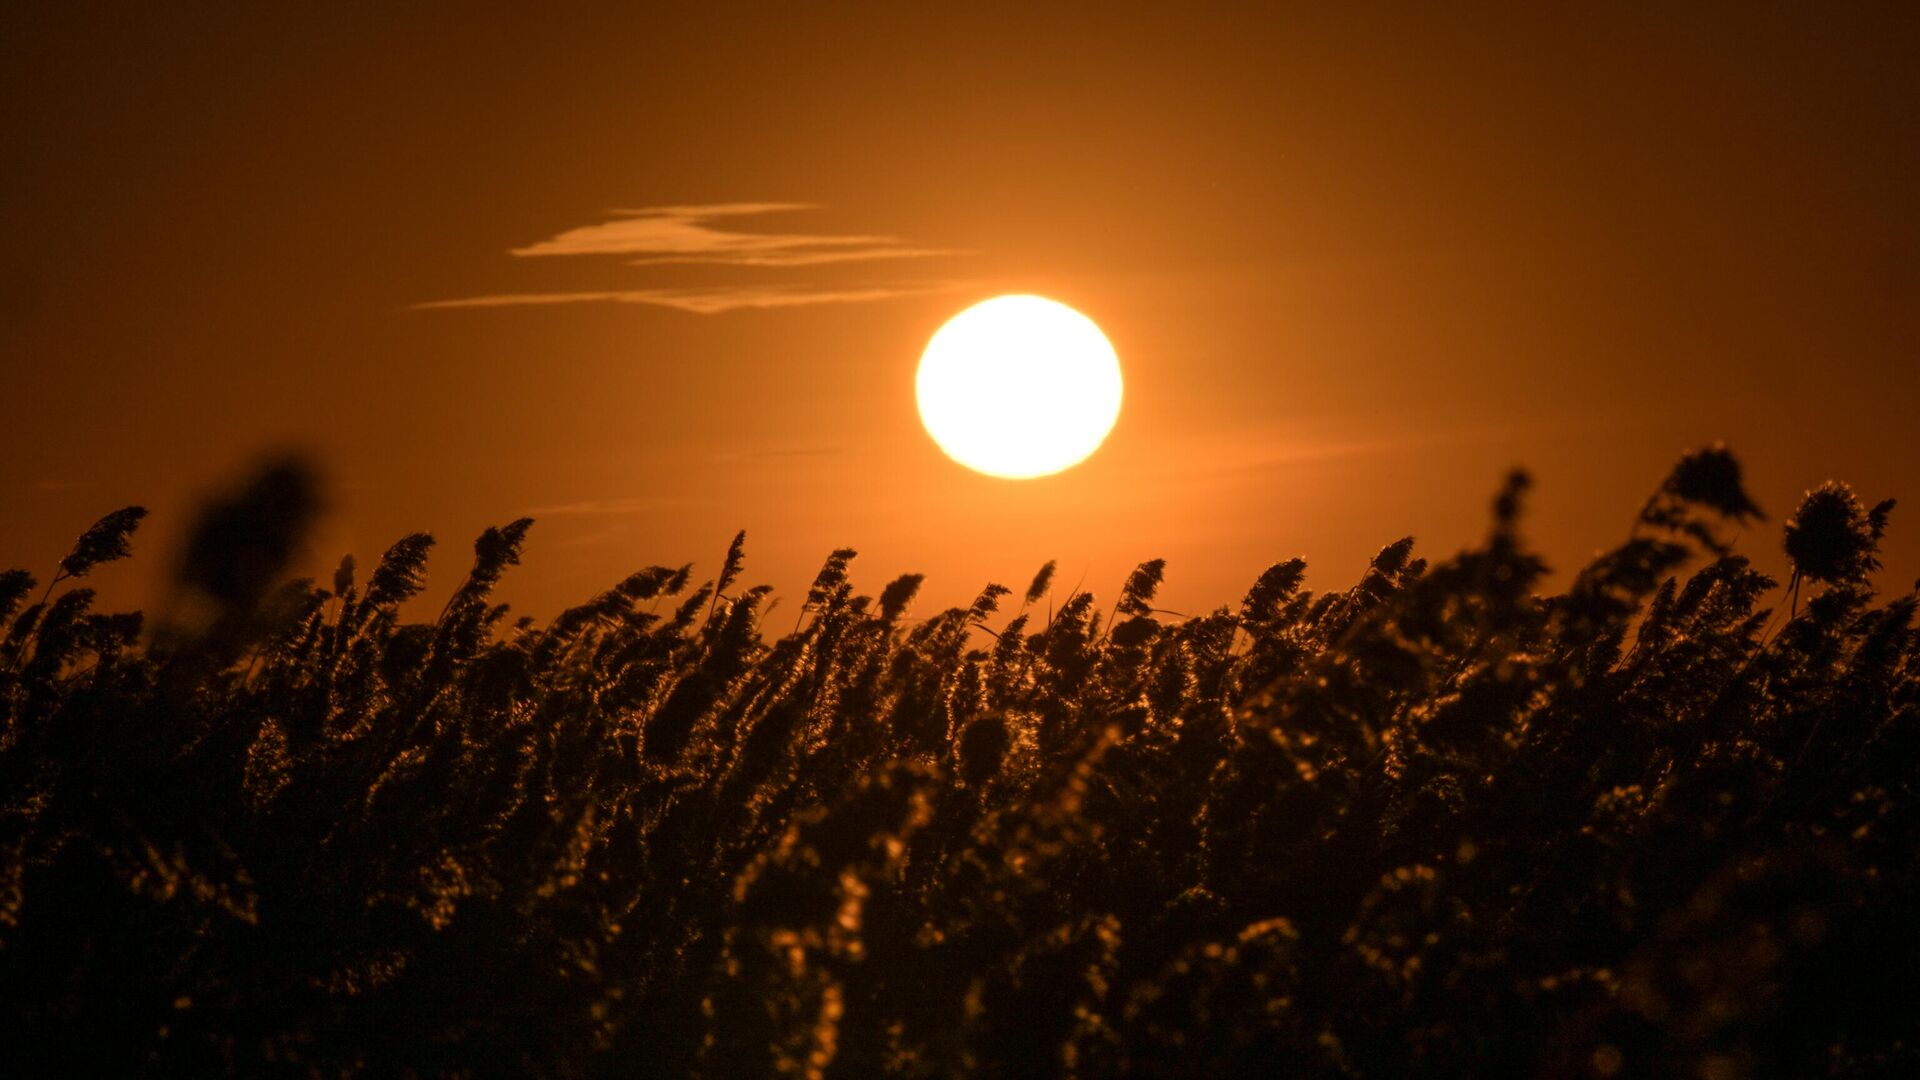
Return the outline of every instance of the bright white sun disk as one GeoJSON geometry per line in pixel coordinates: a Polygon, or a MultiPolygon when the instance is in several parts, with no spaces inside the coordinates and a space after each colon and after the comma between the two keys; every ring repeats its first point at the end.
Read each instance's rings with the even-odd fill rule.
{"type": "Polygon", "coordinates": [[[1007,295],[984,301],[951,318],[931,339],[921,359],[916,380],[918,407],[927,431],[946,454],[967,467],[998,477],[1021,479],[1053,474],[1081,462],[1099,447],[1117,420],[1122,398],[1122,378],[1116,354],[1101,330],[1087,317],[1058,302],[1031,295],[1007,295]]]}

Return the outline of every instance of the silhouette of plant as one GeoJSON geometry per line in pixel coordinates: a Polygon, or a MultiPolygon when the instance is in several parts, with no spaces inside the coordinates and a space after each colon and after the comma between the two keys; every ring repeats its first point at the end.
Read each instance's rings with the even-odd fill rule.
{"type": "Polygon", "coordinates": [[[1830,481],[1808,493],[1785,527],[1785,548],[1797,576],[1810,581],[1834,584],[1858,583],[1879,567],[1878,546],[1894,502],[1886,500],[1867,512],[1847,484],[1830,481]]]}
{"type": "MultiPolygon", "coordinates": [[[[1920,1064],[1920,932],[1920,595],[1875,604],[1872,577],[1892,503],[1866,509],[1843,484],[1812,491],[1785,526],[1792,618],[1769,638],[1777,582],[1732,552],[1721,531],[1761,520],[1731,453],[1718,446],[1686,454],[1640,512],[1632,535],[1543,596],[1544,565],[1523,542],[1524,473],[1499,488],[1482,542],[1431,563],[1406,538],[1382,548],[1351,587],[1315,593],[1299,558],[1270,566],[1237,604],[1187,617],[1153,607],[1166,563],[1140,563],[1109,610],[1079,588],[1053,600],[1051,561],[1006,614],[1007,587],[989,582],[968,606],[910,618],[920,574],[861,595],[848,548],[830,553],[785,637],[765,630],[770,589],[743,587],[744,532],[705,585],[686,567],[643,568],[539,625],[494,599],[533,522],[488,528],[435,614],[425,607],[432,536],[403,536],[364,577],[344,558],[326,587],[287,575],[318,503],[310,470],[280,462],[200,515],[178,567],[181,595],[209,610],[143,642],[140,615],[96,613],[90,589],[43,594],[25,571],[0,572],[0,1027],[10,1075],[241,1074],[868,1076],[1910,1075],[1920,1064]]],[[[90,527],[58,566],[55,585],[127,554],[142,511],[129,507],[90,527]]]]}

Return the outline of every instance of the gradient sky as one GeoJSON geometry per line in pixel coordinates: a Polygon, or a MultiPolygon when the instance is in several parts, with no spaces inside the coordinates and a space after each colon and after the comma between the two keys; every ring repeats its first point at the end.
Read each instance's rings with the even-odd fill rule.
{"type": "Polygon", "coordinates": [[[332,481],[318,562],[354,550],[366,566],[398,535],[424,528],[442,539],[431,604],[457,581],[480,529],[527,513],[539,519],[506,598],[542,617],[649,563],[714,565],[737,527],[749,530],[749,576],[792,595],[833,546],[855,546],[863,592],[908,569],[930,575],[920,610],[967,600],[988,579],[1020,587],[1044,559],[1109,599],[1135,561],[1169,558],[1165,605],[1185,611],[1233,601],[1267,563],[1303,553],[1316,588],[1345,587],[1379,546],[1409,532],[1443,556],[1483,533],[1488,495],[1512,464],[1537,475],[1528,534],[1560,571],[1625,538],[1635,510],[1683,447],[1727,439],[1772,519],[1738,546],[1778,568],[1778,525],[1804,489],[1836,476],[1870,500],[1899,495],[1884,581],[1901,589],[1920,572],[1920,6],[1822,5],[1762,15],[1747,5],[1575,16],[1555,4],[1407,16],[1127,7],[779,8],[479,19],[461,11],[296,12],[291,4],[188,17],[116,4],[14,4],[0,10],[0,343],[7,410],[0,436],[0,563],[47,572],[86,523],[131,501],[155,511],[132,562],[97,575],[109,600],[148,600],[192,505],[266,449],[306,448],[332,481]],[[1126,367],[1127,403],[1107,446],[1081,467],[1039,482],[998,481],[955,466],[924,435],[913,407],[913,365],[933,330],[968,303],[1003,292],[1040,292],[1101,323],[1126,367]]]}

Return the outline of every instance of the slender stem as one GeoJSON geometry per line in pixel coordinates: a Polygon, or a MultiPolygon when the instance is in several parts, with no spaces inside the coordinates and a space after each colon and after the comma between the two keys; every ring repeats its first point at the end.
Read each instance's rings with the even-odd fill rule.
{"type": "Polygon", "coordinates": [[[43,594],[40,604],[42,607],[47,603],[55,587],[62,581],[70,577],[64,570],[59,570],[49,582],[47,587],[43,594]]]}
{"type": "Polygon", "coordinates": [[[17,670],[25,666],[29,648],[35,644],[39,633],[45,623],[46,606],[55,587],[62,581],[72,577],[63,570],[59,570],[49,582],[38,605],[39,615],[29,633],[22,639],[14,656],[14,666],[17,670]]]}
{"type": "MultiPolygon", "coordinates": [[[[1125,581],[1116,593],[1117,599],[1096,645],[1104,644],[1110,636],[1114,624],[1117,620],[1119,615],[1119,604],[1125,595],[1125,581]]],[[[1130,573],[1127,580],[1131,579],[1130,573]]]]}
{"type": "MultiPolygon", "coordinates": [[[[1774,622],[1778,617],[1779,608],[1774,608],[1766,623],[1762,628],[1759,648],[1756,652],[1755,658],[1770,644],[1775,633],[1774,622]]],[[[1800,579],[1800,574],[1796,570],[1787,587],[1790,597],[1794,602],[1795,611],[1788,621],[1790,623],[1797,614],[1797,596],[1800,579]]],[[[1784,629],[1784,623],[1780,629],[1784,629]]]]}
{"type": "MultiPolygon", "coordinates": [[[[711,622],[717,609],[717,603],[721,596],[721,579],[716,578],[707,616],[703,621],[701,632],[704,633],[711,622]]],[[[726,566],[724,557],[722,567],[724,573],[726,566]]]]}

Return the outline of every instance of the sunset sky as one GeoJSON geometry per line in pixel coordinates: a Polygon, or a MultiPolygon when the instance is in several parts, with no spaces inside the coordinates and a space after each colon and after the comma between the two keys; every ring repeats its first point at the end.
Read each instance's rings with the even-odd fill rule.
{"type": "Polygon", "coordinates": [[[457,581],[480,529],[527,514],[538,520],[505,598],[543,618],[648,563],[715,565],[736,529],[748,530],[748,576],[794,596],[831,548],[854,546],[862,591],[910,569],[929,575],[919,612],[967,600],[989,579],[1020,587],[1045,559],[1107,599],[1139,560],[1170,560],[1162,604],[1181,612],[1233,602],[1271,561],[1306,555],[1314,588],[1346,587],[1380,545],[1412,533],[1431,557],[1476,541],[1504,470],[1522,464],[1537,477],[1527,534],[1561,572],[1624,538],[1641,503],[1683,448],[1726,439],[1770,518],[1738,546],[1778,570],[1779,526],[1805,488],[1840,477],[1870,502],[1898,496],[1882,582],[1903,592],[1920,568],[1920,6],[1846,5],[1761,15],[1744,5],[1572,16],[1549,4],[1396,17],[1151,6],[991,6],[639,10],[594,18],[529,7],[514,21],[441,11],[300,12],[294,4],[191,16],[76,3],[0,9],[0,350],[8,415],[0,436],[0,564],[47,573],[82,527],[128,502],[154,510],[132,560],[97,575],[109,602],[149,603],[193,505],[268,450],[304,449],[328,476],[330,510],[313,556],[373,558],[407,531],[440,537],[431,604],[457,581]],[[1125,369],[1126,402],[1107,444],[1081,466],[1038,481],[997,480],[956,466],[928,438],[914,409],[914,366],[933,331],[968,304],[1003,293],[1037,293],[1070,304],[1103,327],[1125,369]]]}

